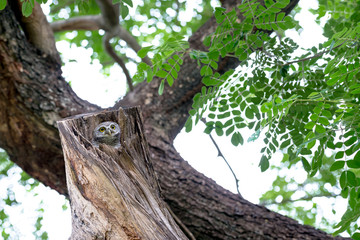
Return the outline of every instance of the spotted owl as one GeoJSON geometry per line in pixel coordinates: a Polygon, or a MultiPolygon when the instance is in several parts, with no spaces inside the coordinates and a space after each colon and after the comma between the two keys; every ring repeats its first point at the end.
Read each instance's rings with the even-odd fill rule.
{"type": "Polygon", "coordinates": [[[115,148],[119,148],[120,146],[120,135],[121,131],[119,125],[116,123],[111,121],[107,121],[101,123],[95,127],[93,134],[93,145],[94,145],[99,148],[99,144],[105,144],[111,146],[115,148]]]}

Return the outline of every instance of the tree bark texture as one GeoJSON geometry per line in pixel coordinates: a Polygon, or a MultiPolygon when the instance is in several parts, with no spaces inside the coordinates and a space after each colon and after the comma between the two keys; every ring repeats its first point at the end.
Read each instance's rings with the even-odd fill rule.
{"type": "Polygon", "coordinates": [[[58,125],[65,159],[66,177],[72,212],[72,230],[71,239],[162,239],[166,240],[177,239],[187,239],[173,219],[165,203],[161,198],[156,178],[149,156],[148,146],[143,133],[143,128],[138,108],[129,109],[76,116],[69,119],[59,121],[58,125]],[[121,146],[117,149],[108,145],[100,144],[99,148],[92,144],[94,128],[100,123],[106,121],[118,122],[121,130],[121,146]]]}
{"type": "MultiPolygon", "coordinates": [[[[173,211],[198,239],[333,239],[333,237],[312,227],[302,225],[291,219],[270,211],[263,207],[253,204],[222,188],[213,181],[195,170],[179,156],[173,145],[173,140],[182,128],[188,116],[188,111],[191,107],[193,97],[202,87],[199,69],[195,61],[186,57],[178,78],[171,88],[166,87],[162,96],[157,95],[158,79],[153,80],[150,84],[142,83],[115,105],[114,108],[140,105],[144,121],[144,131],[149,143],[150,156],[153,160],[154,169],[158,176],[164,198],[173,211]]],[[[55,121],[77,114],[98,111],[100,108],[77,97],[62,77],[60,66],[56,61],[44,55],[26,39],[11,9],[8,7],[0,13],[0,147],[6,150],[12,160],[33,177],[63,194],[67,194],[63,157],[55,121]]],[[[202,40],[216,28],[216,19],[212,18],[189,39],[192,48],[203,49],[202,40]]],[[[219,64],[219,73],[239,64],[237,60],[225,58],[219,64]]],[[[222,4],[226,7],[234,7],[239,1],[223,0],[222,4]]],[[[298,0],[292,0],[284,12],[289,13],[296,5],[298,0]]]]}

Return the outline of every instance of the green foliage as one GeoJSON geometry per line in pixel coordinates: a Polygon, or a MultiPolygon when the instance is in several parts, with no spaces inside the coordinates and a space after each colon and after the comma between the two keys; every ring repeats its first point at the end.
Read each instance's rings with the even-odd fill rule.
{"type": "MultiPolygon", "coordinates": [[[[261,150],[262,155],[259,165],[262,172],[269,168],[272,155],[279,150],[284,153],[284,158],[290,167],[300,163],[311,178],[315,177],[326,166],[323,160],[327,149],[335,152],[335,162],[328,169],[335,172],[339,171],[339,182],[341,189],[341,196],[348,199],[349,206],[334,235],[349,229],[351,235],[358,227],[354,223],[360,216],[360,180],[359,176],[360,160],[360,120],[357,116],[359,111],[360,77],[360,44],[359,40],[360,28],[360,2],[321,1],[318,9],[319,19],[328,12],[333,16],[324,26],[324,35],[328,40],[317,47],[313,47],[301,56],[294,57],[299,47],[293,40],[286,38],[279,40],[276,36],[268,35],[268,31],[283,31],[297,27],[293,19],[280,11],[290,2],[286,0],[276,1],[268,0],[263,7],[256,0],[244,0],[237,10],[226,11],[222,8],[216,8],[214,14],[218,25],[214,33],[204,39],[204,45],[208,47],[207,51],[186,50],[182,44],[181,50],[171,51],[170,57],[178,51],[183,55],[189,53],[199,66],[204,86],[194,97],[190,116],[185,125],[187,132],[203,118],[207,119],[205,133],[210,134],[213,130],[219,136],[228,135],[235,146],[244,143],[241,132],[244,127],[252,130],[253,134],[247,141],[254,141],[264,132],[264,146],[261,150]],[[220,74],[218,70],[219,57],[236,58],[241,62],[239,68],[220,74]],[[244,18],[239,23],[237,14],[239,10],[244,18]],[[343,12],[333,11],[339,7],[343,12]]],[[[152,59],[159,63],[152,66],[142,66],[140,70],[147,73],[148,81],[154,76],[166,79],[172,69],[173,63],[166,67],[162,66],[167,60],[166,55],[152,59]]],[[[164,79],[161,83],[159,94],[163,91],[164,79]]],[[[155,51],[161,47],[150,49],[155,51]]],[[[171,82],[176,78],[172,75],[171,82]]]]}
{"type": "Polygon", "coordinates": [[[128,16],[129,12],[129,7],[133,7],[133,4],[131,0],[113,0],[112,4],[120,4],[120,10],[122,18],[124,19],[128,16]]]}
{"type": "MultiPolygon", "coordinates": [[[[22,186],[29,192],[35,192],[33,191],[39,184],[39,182],[30,177],[28,174],[20,170],[14,163],[10,161],[6,153],[0,149],[0,181],[6,177],[14,179],[18,179],[18,183],[22,186]],[[15,175],[19,175],[18,177],[14,177],[15,175]]],[[[8,207],[17,207],[20,203],[17,201],[15,193],[13,190],[13,186],[9,186],[7,189],[7,194],[6,198],[0,199],[0,226],[1,236],[5,239],[14,239],[20,237],[13,225],[7,211],[8,207]]],[[[36,239],[48,239],[47,233],[41,229],[42,225],[41,223],[42,217],[44,210],[39,206],[37,219],[35,225],[35,230],[33,233],[36,239]]]]}
{"type": "Polygon", "coordinates": [[[6,7],[7,3],[7,0],[0,0],[0,10],[2,10],[6,7]]]}
{"type": "MultiPolygon", "coordinates": [[[[299,47],[294,41],[288,38],[277,39],[275,35],[267,35],[271,31],[275,31],[281,35],[288,29],[297,29],[298,25],[291,16],[286,16],[281,11],[290,0],[264,0],[264,7],[255,0],[243,0],[239,8],[228,11],[218,6],[213,13],[209,1],[201,2],[202,10],[194,9],[194,18],[190,21],[179,21],[179,14],[186,11],[188,6],[186,1],[163,1],[145,0],[134,6],[132,0],[112,0],[121,6],[121,26],[133,34],[139,42],[146,43],[147,47],[138,52],[139,59],[126,59],[137,63],[146,55],[152,57],[152,66],[138,63],[138,72],[134,79],[135,83],[146,79],[149,83],[155,76],[161,79],[158,92],[162,95],[166,83],[171,87],[178,77],[184,57],[187,53],[199,65],[203,86],[200,92],[195,95],[189,117],[185,125],[186,131],[190,131],[201,119],[206,118],[206,126],[205,133],[209,134],[214,131],[219,136],[228,136],[232,144],[238,146],[246,141],[254,141],[261,136],[265,136],[259,164],[261,171],[265,171],[271,167],[271,158],[275,152],[280,150],[284,155],[283,163],[289,167],[301,165],[305,171],[313,180],[318,177],[341,189],[341,196],[348,199],[348,209],[337,227],[335,234],[348,230],[354,239],[359,239],[358,226],[354,223],[359,217],[360,204],[359,179],[360,157],[360,121],[358,117],[360,88],[359,75],[360,65],[359,61],[360,3],[355,1],[319,0],[319,8],[312,12],[318,15],[318,21],[327,14],[331,16],[324,28],[324,35],[328,40],[319,46],[308,49],[302,56],[294,57],[299,47]],[[207,51],[190,50],[188,43],[184,39],[209,18],[214,13],[218,25],[214,33],[204,39],[204,45],[208,47],[207,51]],[[225,57],[241,61],[239,68],[225,72],[219,71],[219,59],[225,57]],[[253,133],[250,138],[244,140],[242,133],[243,128],[249,128],[253,133]],[[334,160],[329,162],[325,156],[326,149],[334,152],[334,160]],[[128,9],[136,6],[136,16],[131,16],[128,9]],[[243,15],[242,22],[238,21],[239,11],[243,15]],[[334,176],[329,179],[323,176],[334,176]],[[333,181],[337,178],[338,185],[333,181]],[[159,27],[162,23],[166,27],[159,27]]],[[[66,40],[75,45],[93,49],[92,60],[98,59],[104,65],[104,71],[114,63],[102,49],[102,33],[95,31],[78,31],[70,34],[64,32],[56,34],[57,40],[66,40]]],[[[74,1],[59,1],[50,5],[52,21],[61,20],[81,15],[101,13],[95,0],[78,0],[74,1]]],[[[305,214],[304,209],[298,208],[298,216],[305,224],[314,224],[313,212],[305,214]]],[[[23,0],[22,10],[24,16],[29,16],[34,6],[34,0],[23,0]]],[[[116,39],[110,44],[122,54],[128,48],[121,41],[116,39]]],[[[281,192],[283,199],[291,199],[294,193],[285,189],[281,192]]],[[[284,188],[290,185],[280,176],[275,183],[284,188]]],[[[5,175],[11,167],[9,164],[0,169],[5,175]]],[[[0,0],[0,10],[6,7],[6,0],[0,0]]],[[[276,199],[276,193],[265,194],[270,198],[276,199]]],[[[10,198],[5,201],[9,204],[17,204],[10,198]]],[[[25,175],[21,177],[26,183],[29,177],[25,175]]],[[[2,231],[4,239],[7,234],[2,231]]],[[[290,206],[282,208],[290,210],[290,206]]]]}
{"type": "Polygon", "coordinates": [[[140,81],[145,78],[146,78],[149,83],[155,75],[156,76],[163,79],[160,84],[158,93],[161,95],[163,92],[165,80],[166,80],[169,86],[172,86],[174,81],[178,76],[181,66],[183,63],[182,57],[189,46],[188,42],[183,40],[183,37],[173,36],[166,40],[164,44],[159,47],[155,47],[151,46],[142,48],[138,53],[138,57],[144,58],[151,51],[154,55],[152,59],[152,65],[151,67],[144,63],[140,63],[138,66],[138,72],[133,79],[136,81],[140,81]]]}
{"type": "MultiPolygon", "coordinates": [[[[181,1],[177,2],[167,1],[147,0],[138,2],[114,0],[115,3],[119,3],[121,8],[122,18],[120,23],[122,27],[134,36],[136,40],[144,46],[152,44],[155,42],[160,41],[158,45],[164,43],[172,37],[177,36],[181,36],[181,39],[188,36],[208,19],[212,14],[212,9],[209,1],[200,1],[198,6],[192,9],[186,1],[181,1]],[[191,19],[179,20],[179,15],[192,10],[195,16],[191,19]],[[124,11],[127,13],[129,8],[133,8],[136,14],[128,14],[125,18],[124,11]]],[[[103,31],[80,31],[74,32],[57,32],[55,35],[57,41],[65,40],[79,47],[83,47],[92,50],[91,60],[98,60],[103,66],[103,73],[106,74],[114,63],[113,59],[103,50],[103,45],[102,41],[103,31]]],[[[51,11],[50,16],[53,21],[63,20],[82,15],[94,15],[101,14],[95,0],[88,0],[83,3],[87,5],[87,11],[83,11],[79,6],[82,0],[76,1],[60,1],[50,4],[51,11]]],[[[139,65],[141,58],[136,58],[128,57],[129,48],[124,41],[115,38],[110,42],[113,47],[123,59],[125,63],[132,62],[139,65]]],[[[132,78],[135,84],[146,79],[147,73],[143,65],[139,67],[140,73],[132,78]]],[[[164,81],[171,81],[171,73],[169,79],[164,81]]]]}
{"type": "Polygon", "coordinates": [[[260,204],[265,206],[275,211],[286,212],[288,216],[296,219],[303,223],[303,224],[312,225],[327,231],[331,231],[335,222],[328,222],[322,215],[323,209],[319,203],[323,202],[326,200],[335,203],[337,199],[333,199],[341,189],[337,180],[340,171],[330,171],[330,167],[335,161],[334,156],[330,157],[325,157],[322,159],[323,167],[319,169],[319,173],[315,176],[311,178],[304,178],[300,177],[301,180],[291,177],[295,175],[299,176],[299,173],[295,174],[295,172],[299,172],[302,167],[302,163],[298,163],[293,168],[289,169],[290,164],[287,158],[284,158],[279,166],[272,166],[272,171],[276,171],[276,178],[272,185],[271,189],[262,195],[260,199],[260,204]]]}

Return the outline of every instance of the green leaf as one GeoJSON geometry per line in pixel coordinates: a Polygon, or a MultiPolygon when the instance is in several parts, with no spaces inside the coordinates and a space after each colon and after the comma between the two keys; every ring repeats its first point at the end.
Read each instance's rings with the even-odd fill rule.
{"type": "Polygon", "coordinates": [[[350,237],[354,240],[360,240],[360,233],[359,232],[355,232],[357,233],[355,233],[350,237]]]}
{"type": "Polygon", "coordinates": [[[338,151],[335,156],[335,159],[342,159],[344,156],[344,151],[338,151]]]}
{"type": "MultiPolygon", "coordinates": [[[[226,136],[228,136],[235,130],[235,126],[234,125],[230,127],[226,130],[226,133],[225,131],[226,136]]],[[[233,145],[238,146],[236,145],[235,145],[232,141],[233,145]]]]}
{"type": "Polygon", "coordinates": [[[194,116],[197,112],[195,109],[191,109],[189,112],[190,117],[191,116],[194,116]]]}
{"type": "Polygon", "coordinates": [[[173,68],[171,71],[171,75],[176,79],[178,78],[178,74],[173,68]]]}
{"type": "Polygon", "coordinates": [[[215,127],[215,131],[218,136],[222,136],[224,134],[223,129],[219,127],[215,127]]]}
{"type": "Polygon", "coordinates": [[[316,145],[316,140],[314,140],[310,141],[307,145],[307,149],[309,150],[314,147],[315,143],[316,145]]]}
{"type": "Polygon", "coordinates": [[[161,78],[165,78],[168,74],[166,71],[162,70],[158,71],[155,75],[161,78]]]}
{"type": "Polygon", "coordinates": [[[263,155],[261,158],[259,165],[261,170],[261,172],[262,172],[266,171],[269,167],[269,161],[267,157],[263,155]]]}
{"type": "Polygon", "coordinates": [[[360,162],[360,151],[359,151],[355,154],[354,159],[355,161],[360,162]]]}
{"type": "Polygon", "coordinates": [[[238,146],[240,143],[242,146],[244,141],[242,135],[238,132],[236,132],[232,135],[231,139],[231,143],[235,146],[238,146]]]}
{"type": "Polygon", "coordinates": [[[329,119],[327,119],[324,117],[319,117],[318,121],[322,124],[326,126],[330,124],[328,120],[329,119]]]}
{"type": "Polygon", "coordinates": [[[140,49],[137,53],[137,54],[140,58],[144,58],[148,53],[149,51],[153,50],[153,47],[151,46],[147,46],[149,47],[144,47],[140,49]]]}
{"type": "Polygon", "coordinates": [[[170,86],[172,86],[174,81],[173,77],[171,75],[167,75],[167,78],[166,78],[169,85],[170,86]]]}
{"type": "Polygon", "coordinates": [[[323,133],[327,132],[326,131],[326,130],[322,125],[316,124],[315,131],[320,134],[323,133]]]}
{"type": "Polygon", "coordinates": [[[262,103],[261,109],[260,107],[261,112],[266,113],[270,111],[272,107],[272,103],[266,102],[263,104],[262,103]]]}
{"type": "Polygon", "coordinates": [[[22,12],[25,17],[29,17],[32,14],[33,6],[30,1],[26,1],[22,3],[22,12]]]}
{"type": "Polygon", "coordinates": [[[358,88],[353,90],[349,93],[354,94],[359,94],[360,92],[360,88],[358,88]]]}
{"type": "Polygon", "coordinates": [[[315,126],[315,122],[309,122],[304,126],[306,129],[310,129],[310,130],[315,126]]]}
{"type": "Polygon", "coordinates": [[[301,157],[301,159],[303,166],[305,170],[305,171],[309,173],[311,171],[311,167],[308,161],[303,157],[301,157]]]}
{"type": "Polygon", "coordinates": [[[121,0],[128,5],[130,6],[128,7],[133,7],[133,4],[131,0],[121,0]]]}
{"type": "Polygon", "coordinates": [[[189,117],[186,122],[185,125],[185,130],[186,132],[190,132],[192,129],[192,119],[193,118],[189,117]]]}
{"type": "Polygon", "coordinates": [[[311,120],[315,122],[319,117],[319,115],[315,113],[311,115],[310,118],[311,120]]]}
{"type": "Polygon", "coordinates": [[[354,136],[348,139],[348,140],[344,142],[345,146],[350,146],[356,142],[358,140],[357,137],[354,136]]]}
{"type": "Polygon", "coordinates": [[[125,5],[123,3],[120,8],[121,8],[121,17],[124,19],[128,16],[129,12],[129,8],[125,5]]]}
{"type": "Polygon", "coordinates": [[[357,186],[357,182],[355,174],[351,171],[347,171],[347,180],[351,186],[357,186]]]}
{"type": "Polygon", "coordinates": [[[343,168],[345,164],[345,161],[337,161],[333,163],[330,168],[330,171],[333,171],[343,168]]]}
{"type": "Polygon", "coordinates": [[[214,51],[210,51],[208,54],[208,57],[213,60],[215,61],[219,61],[218,60],[220,54],[218,50],[212,50],[214,51]]]}
{"type": "Polygon", "coordinates": [[[6,7],[7,3],[7,0],[0,0],[0,10],[2,10],[6,7]]]}
{"type": "Polygon", "coordinates": [[[211,133],[214,128],[211,126],[207,126],[204,131],[204,133],[209,134],[211,133]]]}
{"type": "Polygon", "coordinates": [[[342,189],[343,189],[348,186],[357,186],[357,182],[355,174],[351,171],[347,170],[349,171],[343,171],[340,177],[340,185],[342,189]]]}
{"type": "Polygon", "coordinates": [[[253,119],[254,118],[254,114],[253,110],[249,107],[247,107],[245,111],[245,116],[249,119],[253,119]]]}
{"type": "Polygon", "coordinates": [[[212,68],[207,65],[206,65],[202,67],[200,71],[201,76],[212,75],[213,73],[212,68]]]}
{"type": "Polygon", "coordinates": [[[241,51],[241,52],[238,58],[239,58],[240,61],[243,61],[247,59],[248,57],[248,55],[246,51],[241,51]]]}
{"type": "Polygon", "coordinates": [[[346,162],[348,167],[351,168],[355,169],[360,168],[360,162],[358,162],[354,160],[350,160],[346,162]]]}
{"type": "Polygon", "coordinates": [[[160,84],[158,91],[158,94],[161,95],[163,94],[164,86],[164,79],[163,79],[160,84]]]}
{"type": "Polygon", "coordinates": [[[341,173],[340,180],[339,180],[341,188],[344,189],[346,186],[347,188],[348,183],[347,185],[346,175],[346,171],[345,171],[341,173]]]}
{"type": "Polygon", "coordinates": [[[281,143],[280,148],[280,149],[284,149],[288,146],[290,145],[291,141],[292,140],[289,139],[285,140],[285,141],[281,143]]]}
{"type": "Polygon", "coordinates": [[[213,119],[217,116],[213,113],[209,113],[208,116],[209,118],[213,119]]]}

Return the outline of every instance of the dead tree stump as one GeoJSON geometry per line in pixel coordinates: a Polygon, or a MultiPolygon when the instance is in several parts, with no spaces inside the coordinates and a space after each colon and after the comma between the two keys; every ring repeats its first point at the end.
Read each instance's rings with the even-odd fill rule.
{"type": "Polygon", "coordinates": [[[151,240],[160,239],[187,239],[173,219],[166,205],[160,197],[160,190],[150,160],[147,142],[144,135],[142,123],[138,107],[113,111],[82,115],[58,121],[58,125],[64,154],[66,170],[66,177],[72,213],[72,233],[70,239],[147,239],[151,240]],[[121,147],[117,149],[107,145],[101,144],[98,148],[92,144],[93,130],[98,124],[107,121],[117,122],[121,129],[121,147]]]}

